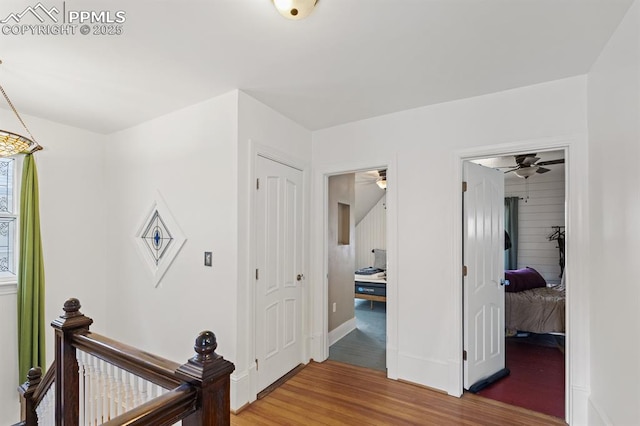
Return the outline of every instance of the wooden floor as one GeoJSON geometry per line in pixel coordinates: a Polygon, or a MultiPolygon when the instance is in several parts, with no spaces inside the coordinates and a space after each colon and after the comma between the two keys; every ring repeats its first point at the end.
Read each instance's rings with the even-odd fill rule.
{"type": "Polygon", "coordinates": [[[566,425],[563,420],[484,398],[471,394],[466,394],[460,399],[410,384],[387,379],[385,373],[331,361],[320,363],[312,362],[291,379],[262,399],[255,402],[240,413],[231,417],[231,425],[241,426],[256,425],[566,425]]]}

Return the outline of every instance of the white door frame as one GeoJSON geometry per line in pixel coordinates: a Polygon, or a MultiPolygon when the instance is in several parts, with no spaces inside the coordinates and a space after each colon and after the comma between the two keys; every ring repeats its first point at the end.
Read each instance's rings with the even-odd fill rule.
{"type": "MultiPolygon", "coordinates": [[[[588,277],[581,266],[588,263],[588,242],[589,223],[587,215],[588,207],[588,193],[587,188],[588,172],[587,139],[586,135],[580,134],[563,137],[540,139],[488,146],[458,151],[454,153],[455,186],[451,189],[461,196],[454,197],[454,211],[460,212],[462,220],[462,203],[461,188],[463,162],[468,160],[527,152],[535,152],[561,149],[565,151],[565,193],[566,207],[565,212],[567,243],[566,255],[567,293],[566,306],[567,311],[566,326],[565,418],[569,423],[584,424],[588,423],[586,417],[590,384],[589,377],[589,316],[588,277]]],[[[458,374],[452,373],[453,388],[458,390],[457,394],[461,395],[463,391],[463,375],[462,344],[463,336],[462,299],[462,221],[454,221],[453,239],[454,247],[452,268],[454,272],[453,299],[456,304],[456,323],[452,328],[458,335],[452,341],[453,363],[458,365],[458,374]]]]}
{"type": "MultiPolygon", "coordinates": [[[[314,227],[311,231],[311,237],[313,244],[311,248],[313,292],[312,345],[312,358],[317,361],[325,361],[329,355],[328,320],[328,244],[327,240],[328,230],[328,180],[329,176],[375,169],[386,168],[387,172],[387,255],[387,263],[389,268],[387,274],[387,282],[397,283],[397,162],[395,157],[346,163],[346,164],[322,166],[317,168],[314,173],[313,192],[313,209],[314,215],[322,215],[322,221],[314,220],[314,227]]],[[[390,285],[387,289],[387,342],[386,346],[387,374],[388,378],[397,378],[397,342],[398,338],[397,323],[397,285],[390,285]]]]}

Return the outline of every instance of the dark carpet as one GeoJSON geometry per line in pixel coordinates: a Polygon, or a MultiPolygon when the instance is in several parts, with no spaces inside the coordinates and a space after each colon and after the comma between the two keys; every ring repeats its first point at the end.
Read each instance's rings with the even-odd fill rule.
{"type": "Polygon", "coordinates": [[[529,409],[561,418],[565,418],[565,375],[564,336],[542,335],[532,334],[521,337],[511,337],[506,339],[506,365],[511,374],[477,393],[481,396],[529,409]]]}
{"type": "Polygon", "coordinates": [[[354,298],[354,303],[356,323],[356,329],[351,332],[330,347],[328,359],[377,370],[386,371],[386,304],[382,302],[373,302],[373,310],[369,301],[354,298]]]}

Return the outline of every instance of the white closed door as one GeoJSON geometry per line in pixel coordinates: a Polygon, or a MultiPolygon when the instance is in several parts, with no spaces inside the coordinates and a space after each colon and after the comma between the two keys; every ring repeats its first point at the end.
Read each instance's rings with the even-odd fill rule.
{"type": "Polygon", "coordinates": [[[466,190],[463,195],[463,256],[466,274],[463,278],[464,349],[467,353],[464,362],[464,388],[468,389],[477,382],[487,378],[505,368],[504,299],[504,174],[500,171],[481,166],[470,162],[464,162],[464,180],[466,184],[466,190]]]}
{"type": "Polygon", "coordinates": [[[286,165],[258,156],[256,171],[258,179],[256,186],[257,263],[256,278],[256,349],[258,391],[263,390],[298,365],[302,359],[302,313],[301,309],[302,261],[301,255],[302,241],[302,171],[286,165]]]}

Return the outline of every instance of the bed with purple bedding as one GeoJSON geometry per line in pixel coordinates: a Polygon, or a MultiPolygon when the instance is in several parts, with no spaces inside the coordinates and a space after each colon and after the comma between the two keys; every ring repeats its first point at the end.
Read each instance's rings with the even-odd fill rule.
{"type": "Polygon", "coordinates": [[[505,324],[507,335],[512,335],[519,331],[538,333],[565,333],[565,297],[566,293],[564,283],[554,286],[548,286],[543,277],[533,268],[524,268],[519,270],[505,271],[505,277],[510,283],[505,288],[505,324]]]}

